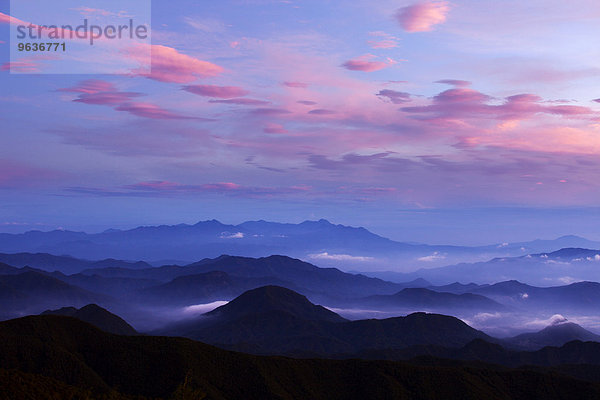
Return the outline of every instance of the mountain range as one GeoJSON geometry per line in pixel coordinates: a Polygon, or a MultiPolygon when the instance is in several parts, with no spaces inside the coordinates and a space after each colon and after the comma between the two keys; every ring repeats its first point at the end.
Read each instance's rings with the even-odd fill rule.
{"type": "MultiPolygon", "coordinates": [[[[100,233],[89,233],[58,230],[48,232],[32,231],[20,234],[0,233],[0,253],[47,253],[75,257],[87,260],[101,260],[107,257],[124,260],[144,260],[154,263],[161,260],[183,260],[177,263],[186,264],[205,257],[216,257],[223,254],[254,257],[263,257],[275,254],[282,254],[318,263],[322,266],[333,266],[351,269],[373,270],[382,268],[406,271],[426,267],[447,265],[461,261],[476,261],[487,260],[493,257],[506,257],[557,250],[566,247],[600,248],[600,243],[574,236],[566,236],[553,240],[540,240],[518,243],[505,243],[471,247],[397,242],[372,233],[365,229],[333,224],[324,219],[317,221],[305,221],[299,224],[279,223],[263,221],[250,221],[235,225],[224,224],[216,220],[202,221],[193,225],[183,224],[175,225],[145,226],[127,230],[110,229],[100,233]]],[[[13,258],[0,257],[0,261],[15,265],[22,265],[13,258]]],[[[74,273],[79,266],[74,264],[63,273],[74,273]]],[[[30,266],[47,270],[47,266],[35,265],[30,266]]],[[[66,260],[64,269],[70,262],[66,260]]]]}
{"type": "Polygon", "coordinates": [[[599,246],[594,248],[563,248],[550,252],[528,254],[514,257],[499,257],[486,261],[470,263],[462,263],[427,269],[420,269],[409,273],[371,272],[366,272],[367,275],[394,281],[408,281],[418,278],[422,278],[437,285],[444,285],[459,281],[481,284],[511,280],[517,280],[531,284],[543,286],[556,285],[580,281],[600,281],[600,251],[599,246]]]}
{"type": "Polygon", "coordinates": [[[420,346],[461,348],[476,339],[482,339],[490,343],[497,343],[514,350],[537,350],[547,346],[561,346],[573,340],[590,341],[600,341],[600,337],[576,324],[560,320],[540,331],[522,334],[511,338],[499,339],[493,338],[480,331],[474,329],[455,317],[420,312],[401,317],[348,321],[332,311],[312,303],[305,297],[289,289],[275,286],[266,286],[247,291],[230,302],[194,319],[179,323],[155,333],[173,336],[183,336],[229,349],[259,354],[276,354],[333,357],[343,354],[350,355],[366,351],[390,349],[401,349],[420,346]]]}
{"type": "Polygon", "coordinates": [[[274,286],[266,286],[246,292],[229,303],[193,320],[162,331],[161,334],[183,336],[225,348],[261,354],[301,354],[326,355],[346,353],[353,353],[361,349],[379,347],[399,348],[422,344],[461,346],[476,338],[490,338],[485,334],[471,328],[458,319],[441,315],[418,313],[403,317],[380,320],[370,320],[348,321],[323,307],[312,304],[304,296],[285,288],[274,286]]]}
{"type": "MultiPolygon", "coordinates": [[[[281,286],[301,293],[314,302],[339,309],[342,314],[350,317],[354,310],[365,310],[352,318],[364,318],[385,311],[390,317],[420,311],[457,315],[470,319],[478,313],[506,315],[505,322],[517,314],[530,315],[551,315],[559,313],[570,316],[582,315],[595,316],[600,298],[600,283],[582,282],[550,287],[538,287],[513,280],[490,284],[463,284],[433,285],[421,278],[402,283],[389,282],[359,274],[349,274],[334,268],[320,268],[309,263],[283,256],[257,258],[222,256],[214,259],[205,259],[185,266],[171,265],[141,268],[144,264],[129,262],[113,266],[85,269],[79,273],[68,275],[57,271],[51,272],[29,267],[17,268],[0,262],[0,294],[1,318],[6,319],[62,307],[79,307],[92,303],[118,311],[138,328],[147,329],[157,328],[162,322],[155,309],[160,308],[166,313],[179,308],[214,302],[231,300],[249,290],[268,285],[281,286]]],[[[580,250],[566,249],[558,253],[563,257],[580,255],[580,250]]],[[[36,254],[32,259],[45,259],[44,254],[36,254]]]]}

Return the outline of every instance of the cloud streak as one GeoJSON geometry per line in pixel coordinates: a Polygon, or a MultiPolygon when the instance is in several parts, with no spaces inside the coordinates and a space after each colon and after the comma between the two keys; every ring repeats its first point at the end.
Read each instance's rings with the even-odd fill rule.
{"type": "Polygon", "coordinates": [[[343,63],[341,66],[346,69],[353,71],[372,72],[381,70],[389,66],[385,62],[377,61],[371,61],[364,59],[352,59],[343,63]]]}
{"type": "Polygon", "coordinates": [[[143,76],[161,82],[182,84],[192,82],[199,78],[213,77],[222,73],[224,69],[220,66],[182,53],[172,47],[161,45],[139,45],[127,51],[127,56],[132,59],[139,61],[143,66],[132,71],[133,75],[143,76]],[[151,51],[151,65],[144,65],[148,51],[151,51]],[[150,46],[150,50],[146,47],[150,46]]]}
{"type": "Polygon", "coordinates": [[[239,87],[229,86],[201,85],[189,85],[181,88],[186,91],[197,95],[215,98],[225,99],[229,99],[239,97],[246,96],[249,92],[239,87]]]}

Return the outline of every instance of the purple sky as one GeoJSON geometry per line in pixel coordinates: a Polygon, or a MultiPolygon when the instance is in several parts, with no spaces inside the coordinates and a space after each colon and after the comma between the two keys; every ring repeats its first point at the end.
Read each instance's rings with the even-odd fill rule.
{"type": "MultiPolygon", "coordinates": [[[[42,74],[9,75],[9,1],[0,2],[0,231],[13,232],[59,228],[93,230],[149,224],[191,222],[215,218],[231,224],[253,219],[296,222],[323,217],[340,224],[361,225],[394,239],[443,243],[483,243],[577,234],[600,240],[600,157],[600,46],[600,4],[597,0],[457,1],[205,1],[152,2],[152,70],[132,70],[126,75],[44,75],[44,59],[29,59],[13,66],[42,74]]],[[[91,18],[101,10],[81,11],[91,18]]]]}

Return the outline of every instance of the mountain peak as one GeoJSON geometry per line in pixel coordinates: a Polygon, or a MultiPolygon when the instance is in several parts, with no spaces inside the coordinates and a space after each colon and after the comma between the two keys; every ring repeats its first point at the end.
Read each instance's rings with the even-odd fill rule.
{"type": "Polygon", "coordinates": [[[207,220],[199,221],[193,226],[200,226],[204,225],[205,226],[216,225],[218,226],[223,225],[221,222],[215,219],[211,219],[213,220],[207,220]]]}
{"type": "Polygon", "coordinates": [[[526,333],[508,339],[507,342],[518,347],[533,350],[542,348],[548,346],[562,346],[567,343],[575,340],[600,342],[600,336],[593,333],[587,330],[576,323],[568,322],[564,318],[546,327],[538,332],[526,333]]]}
{"type": "Polygon", "coordinates": [[[337,314],[321,306],[313,304],[304,296],[292,290],[280,286],[268,285],[247,291],[230,302],[206,314],[226,318],[237,318],[253,314],[273,312],[285,312],[306,320],[314,320],[334,322],[340,322],[346,320],[337,314]]]}
{"type": "Polygon", "coordinates": [[[585,238],[580,236],[574,235],[564,235],[559,237],[555,240],[589,240],[585,238]]]}
{"type": "Polygon", "coordinates": [[[324,225],[333,225],[331,222],[326,219],[320,218],[322,219],[316,220],[307,220],[303,221],[300,225],[310,225],[312,224],[317,225],[315,224],[324,225]]]}

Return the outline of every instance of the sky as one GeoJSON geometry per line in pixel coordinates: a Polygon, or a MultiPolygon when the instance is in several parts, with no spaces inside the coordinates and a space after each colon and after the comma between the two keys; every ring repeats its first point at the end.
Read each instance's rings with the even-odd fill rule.
{"type": "MultiPolygon", "coordinates": [[[[0,232],[61,229],[96,231],[142,225],[189,223],[216,218],[228,224],[260,219],[287,222],[324,218],[336,223],[363,227],[396,240],[434,243],[475,244],[548,238],[572,233],[600,240],[600,91],[597,84],[600,73],[600,3],[596,0],[558,0],[352,1],[268,0],[151,2],[151,65],[111,74],[68,73],[51,73],[51,58],[40,56],[11,61],[9,28],[20,16],[12,16],[8,0],[0,0],[0,232]]],[[[85,5],[77,10],[91,20],[108,11],[85,5]]],[[[126,66],[140,58],[133,50],[122,55],[126,66]]]]}

